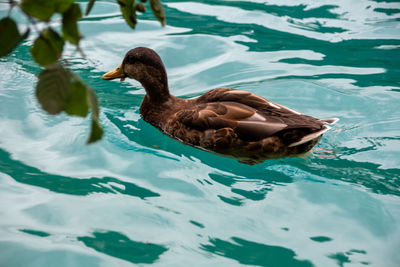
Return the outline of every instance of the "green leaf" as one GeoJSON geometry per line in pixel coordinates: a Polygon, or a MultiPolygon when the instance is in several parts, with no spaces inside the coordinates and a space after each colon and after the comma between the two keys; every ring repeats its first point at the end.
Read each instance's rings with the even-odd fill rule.
{"type": "Polygon", "coordinates": [[[136,10],[142,13],[146,12],[146,7],[144,3],[137,3],[136,6],[136,10]]]}
{"type": "Polygon", "coordinates": [[[29,33],[29,28],[22,37],[20,33],[19,32],[17,26],[15,22],[15,21],[8,17],[7,17],[0,20],[0,57],[6,56],[7,55],[16,47],[18,43],[27,37],[29,33]]]}
{"type": "Polygon", "coordinates": [[[73,44],[78,45],[79,41],[82,37],[82,36],[78,29],[78,20],[82,18],[82,15],[81,10],[79,4],[73,3],[65,13],[63,13],[62,26],[62,30],[64,38],[73,44]]]}
{"type": "Polygon", "coordinates": [[[61,57],[63,49],[64,44],[64,40],[61,38],[57,32],[50,28],[42,30],[39,37],[35,41],[31,50],[31,54],[35,61],[39,64],[43,66],[53,63],[61,57]]]}
{"type": "Polygon", "coordinates": [[[55,11],[55,6],[53,1],[43,0],[23,0],[21,4],[21,8],[25,13],[29,15],[37,18],[41,20],[48,21],[55,11]]]}
{"type": "Polygon", "coordinates": [[[92,111],[92,118],[96,119],[97,120],[99,116],[99,106],[96,94],[95,93],[92,89],[88,88],[87,93],[88,104],[92,111]]]}
{"type": "Polygon", "coordinates": [[[162,26],[164,26],[166,25],[166,21],[164,9],[161,3],[161,0],[150,0],[150,5],[153,12],[153,13],[157,19],[161,22],[162,26]]]}
{"type": "Polygon", "coordinates": [[[65,111],[70,115],[75,115],[79,116],[84,117],[87,115],[89,106],[88,104],[87,97],[87,92],[88,88],[87,87],[82,81],[78,80],[71,82],[70,95],[65,111]]]}
{"type": "Polygon", "coordinates": [[[118,0],[118,4],[120,5],[120,9],[125,20],[129,26],[133,29],[134,29],[137,22],[136,16],[135,1],[136,0],[118,0]]]}
{"type": "Polygon", "coordinates": [[[56,12],[61,13],[65,12],[74,1],[75,0],[23,0],[21,3],[21,8],[26,14],[44,21],[49,21],[52,15],[56,12]]]}
{"type": "Polygon", "coordinates": [[[96,0],[90,0],[87,7],[85,15],[87,16],[87,14],[88,16],[96,0]]]}
{"type": "Polygon", "coordinates": [[[102,138],[103,132],[103,130],[101,126],[98,121],[99,113],[99,106],[98,102],[97,97],[94,91],[89,88],[87,88],[87,93],[88,103],[92,111],[92,117],[91,132],[89,138],[87,142],[88,144],[91,143],[95,142],[102,138]]]}
{"type": "Polygon", "coordinates": [[[89,138],[87,142],[89,144],[97,141],[101,139],[103,135],[103,130],[101,126],[98,121],[92,118],[91,129],[90,135],[89,138]]]}
{"type": "Polygon", "coordinates": [[[44,110],[51,114],[57,114],[66,109],[69,101],[71,84],[70,83],[71,77],[71,73],[60,65],[56,63],[47,66],[46,69],[41,72],[38,77],[39,78],[36,89],[36,95],[39,102],[44,110]]]}
{"type": "Polygon", "coordinates": [[[74,2],[74,0],[52,0],[57,3],[55,3],[55,8],[56,12],[61,14],[67,11],[74,2]]]}
{"type": "Polygon", "coordinates": [[[99,123],[99,106],[96,93],[82,82],[79,77],[64,68],[59,63],[55,63],[47,66],[39,75],[39,80],[36,89],[36,95],[39,102],[44,110],[53,115],[65,111],[68,115],[86,116],[90,106],[92,118],[90,134],[87,143],[92,143],[101,139],[104,131],[99,123]]]}

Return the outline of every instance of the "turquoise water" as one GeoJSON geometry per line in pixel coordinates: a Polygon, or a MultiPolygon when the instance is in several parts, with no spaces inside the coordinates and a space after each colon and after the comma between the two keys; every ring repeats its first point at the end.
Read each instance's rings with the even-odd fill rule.
{"type": "MultiPolygon", "coordinates": [[[[106,132],[102,141],[90,146],[85,146],[90,120],[65,116],[49,116],[40,109],[34,96],[35,76],[41,69],[30,59],[29,51],[32,40],[28,40],[9,56],[0,60],[0,266],[126,266],[151,264],[165,266],[399,266],[400,228],[400,1],[345,0],[331,1],[250,0],[246,1],[165,1],[168,27],[162,28],[149,12],[141,16],[136,31],[131,31],[122,19],[115,1],[97,1],[90,16],[82,21],[80,28],[85,36],[81,44],[87,58],[81,58],[70,46],[65,54],[69,66],[97,91],[101,104],[101,122],[106,132]],[[337,116],[340,120],[307,158],[286,158],[249,166],[181,144],[165,136],[140,118],[139,107],[145,91],[136,81],[102,81],[101,74],[119,65],[125,52],[135,46],[147,46],[157,50],[166,65],[171,91],[179,97],[194,97],[216,87],[230,87],[250,91],[299,111],[320,118],[337,116]]],[[[7,5],[0,4],[0,16],[7,14],[7,5]]],[[[23,17],[13,12],[13,17],[24,23],[23,17]]]]}

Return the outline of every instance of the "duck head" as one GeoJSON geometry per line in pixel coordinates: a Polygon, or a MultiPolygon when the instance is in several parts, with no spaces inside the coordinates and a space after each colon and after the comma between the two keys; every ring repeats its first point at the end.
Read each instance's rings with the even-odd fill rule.
{"type": "Polygon", "coordinates": [[[166,71],[161,59],[155,51],[151,49],[143,47],[137,47],[127,52],[123,60],[121,65],[114,70],[108,72],[103,75],[101,79],[110,80],[120,78],[122,82],[126,78],[131,78],[140,82],[145,89],[150,101],[155,102],[165,102],[170,96],[168,87],[168,83],[166,71]]]}

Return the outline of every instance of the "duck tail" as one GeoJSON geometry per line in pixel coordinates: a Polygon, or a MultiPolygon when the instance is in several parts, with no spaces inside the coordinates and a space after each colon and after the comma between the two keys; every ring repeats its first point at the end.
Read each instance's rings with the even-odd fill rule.
{"type": "Polygon", "coordinates": [[[326,124],[334,124],[339,121],[339,118],[329,118],[325,119],[322,119],[318,120],[326,124]]]}
{"type": "Polygon", "coordinates": [[[303,144],[320,137],[322,135],[331,128],[331,127],[324,125],[322,129],[318,131],[304,136],[298,141],[292,143],[287,147],[292,147],[297,146],[303,144]]]}
{"type": "Polygon", "coordinates": [[[337,118],[328,118],[326,119],[320,119],[319,121],[323,122],[325,124],[322,129],[318,131],[307,135],[302,137],[299,141],[294,142],[289,145],[288,146],[288,147],[292,147],[297,146],[303,144],[320,137],[322,135],[332,127],[326,125],[326,124],[330,124],[330,125],[334,124],[340,120],[337,118]]]}

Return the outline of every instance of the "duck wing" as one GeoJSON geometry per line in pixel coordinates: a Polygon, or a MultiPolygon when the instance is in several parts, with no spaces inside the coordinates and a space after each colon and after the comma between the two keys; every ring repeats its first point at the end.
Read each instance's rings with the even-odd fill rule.
{"type": "Polygon", "coordinates": [[[200,97],[196,99],[196,102],[200,103],[223,102],[227,102],[225,101],[240,103],[253,108],[257,110],[266,112],[267,114],[270,113],[274,114],[276,116],[283,116],[288,114],[292,114],[303,115],[303,114],[281,105],[268,100],[250,92],[229,88],[217,88],[219,89],[214,89],[204,94],[200,97]]]}
{"type": "Polygon", "coordinates": [[[289,144],[298,141],[304,136],[310,133],[321,129],[323,123],[311,117],[290,112],[281,112],[282,108],[271,106],[266,102],[262,105],[258,104],[263,98],[256,96],[255,101],[239,99],[241,100],[233,103],[230,98],[216,100],[216,102],[203,103],[203,101],[197,101],[189,107],[176,113],[176,119],[186,126],[190,128],[205,132],[211,129],[217,130],[225,128],[228,128],[230,133],[234,132],[234,135],[245,141],[259,141],[265,138],[286,133],[285,143],[289,144]],[[240,103],[244,101],[250,101],[253,106],[240,103]],[[279,111],[280,112],[274,113],[270,109],[279,111]],[[258,109],[254,108],[257,104],[258,109]],[[287,134],[288,131],[292,133],[287,134]]]}

